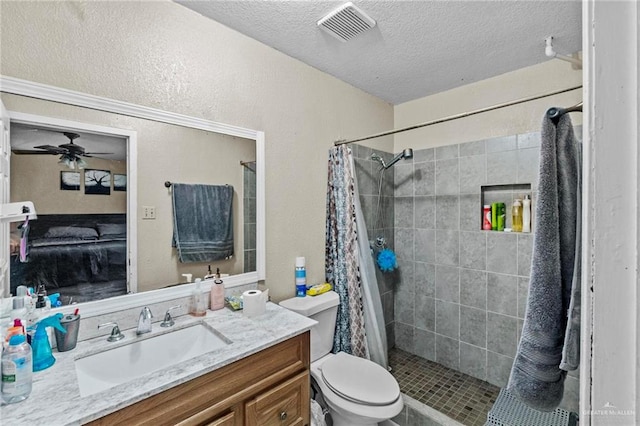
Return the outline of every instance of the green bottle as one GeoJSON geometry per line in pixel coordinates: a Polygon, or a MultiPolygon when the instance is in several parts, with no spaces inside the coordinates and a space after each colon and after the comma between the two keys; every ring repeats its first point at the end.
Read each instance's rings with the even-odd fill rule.
{"type": "Polygon", "coordinates": [[[491,206],[491,229],[493,230],[497,230],[498,228],[498,203],[492,203],[491,206]]]}

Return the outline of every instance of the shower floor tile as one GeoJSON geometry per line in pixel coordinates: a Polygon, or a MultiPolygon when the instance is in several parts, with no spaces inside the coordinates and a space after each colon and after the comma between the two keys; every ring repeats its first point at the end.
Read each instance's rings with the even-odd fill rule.
{"type": "Polygon", "coordinates": [[[500,391],[498,387],[486,382],[393,347],[389,352],[389,364],[392,368],[391,372],[399,384],[401,392],[467,426],[481,426],[485,424],[487,415],[494,403],[500,391]]]}

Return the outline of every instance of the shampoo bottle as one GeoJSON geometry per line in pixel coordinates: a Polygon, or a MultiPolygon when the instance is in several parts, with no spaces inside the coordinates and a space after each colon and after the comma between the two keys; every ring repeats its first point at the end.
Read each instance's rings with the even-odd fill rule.
{"type": "Polygon", "coordinates": [[[516,199],[512,206],[512,232],[522,232],[523,225],[522,206],[521,200],[516,199]]]}
{"type": "Polygon", "coordinates": [[[195,278],[195,286],[191,298],[189,310],[189,314],[197,317],[204,316],[206,313],[207,306],[205,295],[202,290],[200,278],[195,278]]]}
{"type": "Polygon", "coordinates": [[[531,232],[531,200],[529,195],[525,195],[525,198],[523,199],[522,226],[522,232],[531,232]]]}
{"type": "Polygon", "coordinates": [[[220,277],[219,267],[215,275],[214,282],[211,287],[210,295],[211,303],[210,310],[218,310],[224,308],[224,297],[225,291],[223,282],[220,277]]]}

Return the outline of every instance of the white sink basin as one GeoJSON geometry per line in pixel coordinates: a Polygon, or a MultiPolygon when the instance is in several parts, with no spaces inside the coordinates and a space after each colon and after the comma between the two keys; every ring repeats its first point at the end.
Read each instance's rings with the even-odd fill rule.
{"type": "Polygon", "coordinates": [[[203,323],[194,325],[111,349],[75,360],[75,364],[81,397],[88,396],[153,372],[182,363],[190,359],[225,346],[231,342],[203,323]]]}

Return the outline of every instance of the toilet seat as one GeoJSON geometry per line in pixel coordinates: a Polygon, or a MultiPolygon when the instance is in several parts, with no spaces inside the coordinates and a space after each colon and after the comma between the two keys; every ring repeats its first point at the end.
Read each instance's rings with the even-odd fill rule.
{"type": "Polygon", "coordinates": [[[348,401],[369,406],[384,406],[392,404],[400,397],[399,385],[393,376],[385,369],[372,361],[347,354],[343,352],[339,352],[323,363],[320,368],[323,382],[335,393],[348,401]]]}

